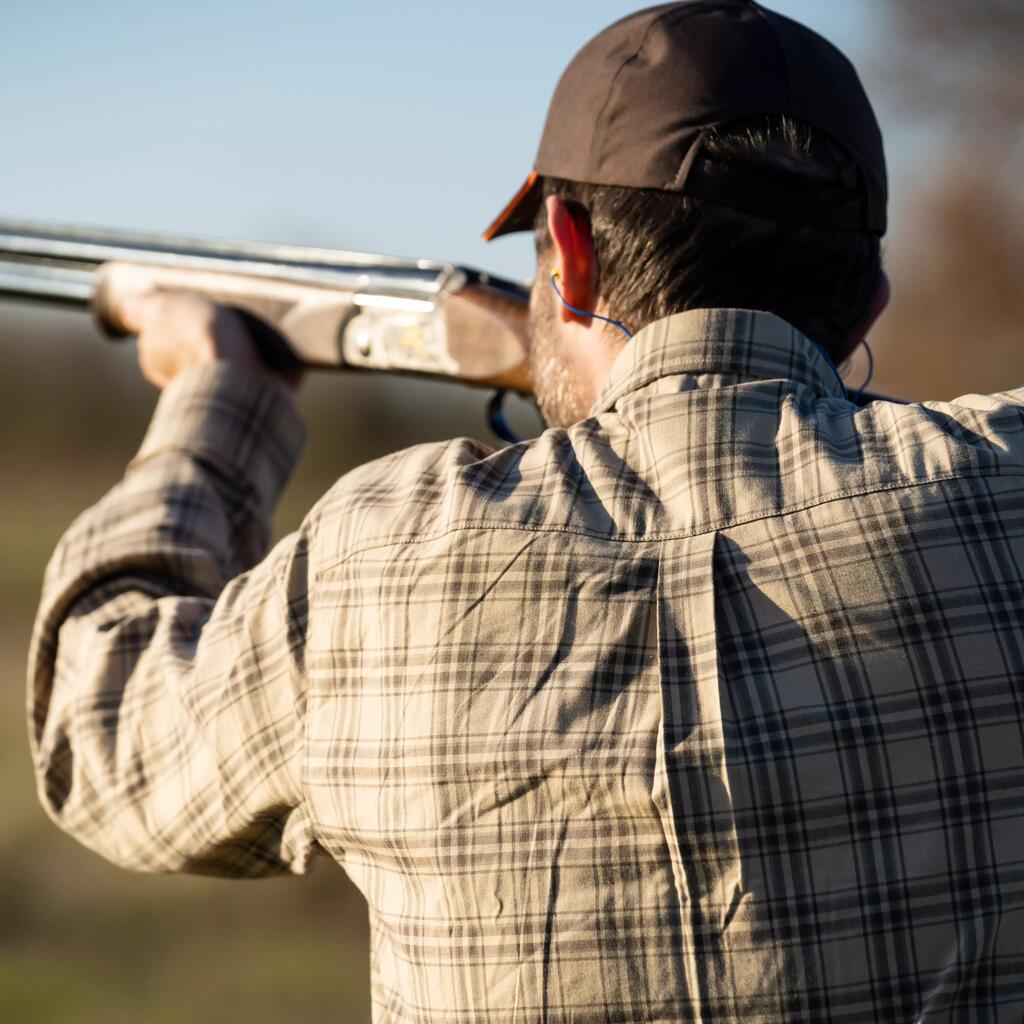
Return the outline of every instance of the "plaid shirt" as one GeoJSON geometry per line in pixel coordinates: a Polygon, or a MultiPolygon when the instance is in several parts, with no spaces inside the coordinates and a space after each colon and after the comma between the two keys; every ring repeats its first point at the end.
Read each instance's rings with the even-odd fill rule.
{"type": "Polygon", "coordinates": [[[370,904],[375,1020],[390,1022],[1010,1022],[1024,1017],[1024,391],[920,405],[850,405],[830,364],[792,327],[764,313],[696,310],[648,326],[622,351],[591,419],[494,453],[467,439],[412,448],[342,477],[294,533],[264,555],[275,498],[301,447],[302,431],[288,397],[226,366],[192,368],[164,390],[146,441],[121,483],[70,527],[49,567],[31,655],[31,725],[41,796],[58,824],[113,861],[136,869],[252,876],[306,869],[315,850],[343,865],[370,904]]]}

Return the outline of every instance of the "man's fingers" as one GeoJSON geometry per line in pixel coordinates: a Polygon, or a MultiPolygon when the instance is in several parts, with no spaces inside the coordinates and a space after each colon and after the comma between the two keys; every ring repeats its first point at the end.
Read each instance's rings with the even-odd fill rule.
{"type": "Polygon", "coordinates": [[[168,333],[178,332],[187,336],[210,333],[217,308],[213,302],[198,293],[179,291],[162,291],[147,285],[139,287],[128,286],[116,291],[111,297],[118,318],[125,329],[138,336],[153,332],[168,333]]]}
{"type": "Polygon", "coordinates": [[[262,360],[244,320],[231,308],[217,303],[201,293],[171,290],[160,291],[147,287],[133,287],[131,283],[122,283],[110,297],[114,311],[122,327],[138,337],[138,359],[143,376],[158,388],[163,387],[189,366],[218,361],[232,364],[265,378],[282,387],[294,389],[302,378],[298,373],[272,370],[262,360]]]}
{"type": "Polygon", "coordinates": [[[158,314],[159,295],[155,290],[147,289],[140,291],[129,291],[117,297],[117,314],[123,325],[130,333],[140,335],[158,314]]]}

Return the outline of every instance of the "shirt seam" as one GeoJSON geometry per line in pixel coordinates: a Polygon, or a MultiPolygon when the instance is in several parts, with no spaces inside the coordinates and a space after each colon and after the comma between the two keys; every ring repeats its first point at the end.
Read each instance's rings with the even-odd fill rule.
{"type": "Polygon", "coordinates": [[[313,578],[317,584],[324,575],[335,571],[352,559],[372,551],[431,542],[465,530],[477,530],[544,533],[581,537],[604,543],[649,544],[700,537],[745,525],[774,519],[849,499],[904,490],[912,490],[938,483],[963,480],[1024,478],[1024,469],[995,474],[982,472],[942,474],[922,481],[884,485],[831,495],[821,499],[790,506],[785,509],[721,521],[698,529],[670,531],[642,536],[608,536],[562,526],[543,526],[524,524],[511,524],[478,519],[463,520],[433,534],[408,534],[366,543],[316,571],[313,578]]]}

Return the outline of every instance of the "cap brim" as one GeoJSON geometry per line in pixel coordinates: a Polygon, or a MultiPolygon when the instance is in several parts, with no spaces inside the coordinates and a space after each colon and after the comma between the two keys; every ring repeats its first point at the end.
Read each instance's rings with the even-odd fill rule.
{"type": "Polygon", "coordinates": [[[542,190],[540,174],[533,170],[520,189],[499,215],[483,234],[483,240],[488,241],[505,234],[532,229],[536,215],[542,200],[542,190]]]}

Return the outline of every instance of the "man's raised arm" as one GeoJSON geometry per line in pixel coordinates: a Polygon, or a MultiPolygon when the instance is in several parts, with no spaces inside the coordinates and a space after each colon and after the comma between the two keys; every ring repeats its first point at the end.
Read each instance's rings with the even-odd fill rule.
{"type": "Polygon", "coordinates": [[[118,485],[72,524],[49,563],[29,659],[29,700],[31,740],[40,794],[49,814],[80,841],[118,864],[135,869],[256,876],[304,868],[314,846],[301,788],[307,568],[305,535],[300,531],[282,540],[264,560],[276,499],[301,450],[305,434],[287,387],[252,362],[243,331],[218,308],[191,297],[141,299],[133,315],[138,319],[143,373],[164,389],[143,446],[118,485]]]}

